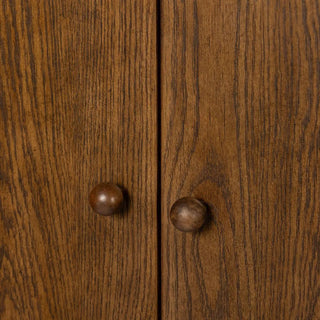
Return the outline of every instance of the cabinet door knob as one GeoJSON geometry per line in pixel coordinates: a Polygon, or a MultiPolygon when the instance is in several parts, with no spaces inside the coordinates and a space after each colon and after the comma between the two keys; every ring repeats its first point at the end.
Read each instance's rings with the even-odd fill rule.
{"type": "Polygon", "coordinates": [[[174,203],[170,211],[170,217],[171,221],[176,228],[181,231],[186,232],[190,232],[199,230],[205,222],[207,217],[207,208],[202,202],[195,198],[191,197],[186,197],[178,200],[174,203]]]}
{"type": "Polygon", "coordinates": [[[89,198],[89,202],[94,211],[99,214],[108,216],[120,211],[123,206],[124,202],[124,198],[122,190],[117,185],[110,183],[101,183],[96,185],[90,193],[89,198]]]}

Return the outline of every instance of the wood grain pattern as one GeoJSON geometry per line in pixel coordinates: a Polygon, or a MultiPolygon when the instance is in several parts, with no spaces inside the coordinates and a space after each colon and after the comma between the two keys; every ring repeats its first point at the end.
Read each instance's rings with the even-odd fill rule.
{"type": "Polygon", "coordinates": [[[227,1],[196,0],[175,1],[162,1],[161,16],[161,38],[162,162],[162,319],[320,319],[320,224],[320,126],[319,122],[320,78],[320,2],[316,0],[292,1],[233,0],[227,1]],[[169,210],[174,201],[185,196],[192,196],[206,200],[211,207],[212,221],[202,232],[195,234],[180,233],[169,223],[169,210]]]}
{"type": "Polygon", "coordinates": [[[129,1],[25,0],[2,0],[0,8],[0,235],[0,319],[157,319],[157,119],[156,0],[129,1]],[[123,214],[112,217],[99,216],[89,208],[88,193],[98,183],[108,181],[117,183],[126,188],[130,203],[123,214]]]}

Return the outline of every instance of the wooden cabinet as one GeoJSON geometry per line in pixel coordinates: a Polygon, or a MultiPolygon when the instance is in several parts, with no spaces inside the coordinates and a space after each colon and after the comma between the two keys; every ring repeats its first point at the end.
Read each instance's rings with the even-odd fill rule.
{"type": "Polygon", "coordinates": [[[293,1],[143,0],[112,1],[45,0],[1,1],[0,13],[0,320],[35,319],[143,319],[197,320],[204,319],[297,319],[301,320],[320,319],[320,123],[320,2],[316,0],[293,1]],[[116,210],[108,211],[102,206],[118,200],[116,210]]]}
{"type": "Polygon", "coordinates": [[[103,319],[155,319],[157,314],[157,256],[157,142],[156,1],[61,1],[3,1],[0,11],[1,97],[0,146],[1,150],[0,287],[0,319],[62,319],[88,320],[103,319]],[[89,206],[89,192],[99,183],[109,181],[118,184],[126,190],[127,199],[124,213],[108,217],[95,214],[89,206]]]}
{"type": "Polygon", "coordinates": [[[162,198],[162,307],[163,319],[320,319],[320,301],[318,292],[320,281],[320,197],[320,112],[320,18],[319,1],[190,1],[164,1],[161,12],[162,44],[161,94],[162,108],[162,172],[161,176],[162,198]],[[205,200],[211,208],[212,216],[211,223],[200,232],[193,235],[178,232],[169,224],[167,212],[174,201],[184,196],[194,196],[205,200]]]}

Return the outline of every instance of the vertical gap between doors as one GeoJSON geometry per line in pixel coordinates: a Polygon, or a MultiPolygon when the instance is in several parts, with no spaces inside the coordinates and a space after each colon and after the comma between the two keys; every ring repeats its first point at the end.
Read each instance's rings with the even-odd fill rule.
{"type": "Polygon", "coordinates": [[[161,315],[162,307],[162,257],[161,234],[161,201],[162,197],[161,192],[161,173],[162,169],[161,162],[161,149],[162,151],[161,144],[161,106],[161,0],[156,0],[156,48],[157,70],[157,159],[157,201],[157,274],[158,302],[157,300],[158,308],[158,319],[161,320],[162,314],[161,315]]]}

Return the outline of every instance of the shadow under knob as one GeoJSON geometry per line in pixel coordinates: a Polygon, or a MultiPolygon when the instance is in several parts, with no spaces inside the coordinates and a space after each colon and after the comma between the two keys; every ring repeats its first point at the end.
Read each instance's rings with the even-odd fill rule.
{"type": "Polygon", "coordinates": [[[207,218],[207,208],[202,202],[195,198],[191,197],[186,197],[178,200],[174,203],[170,211],[170,217],[171,221],[176,228],[181,231],[186,232],[191,232],[199,230],[205,222],[207,218]]]}
{"type": "Polygon", "coordinates": [[[122,190],[117,185],[110,183],[103,183],[96,185],[90,193],[89,198],[89,202],[92,208],[96,213],[107,216],[112,215],[118,212],[122,209],[124,202],[124,196],[122,190]]]}

